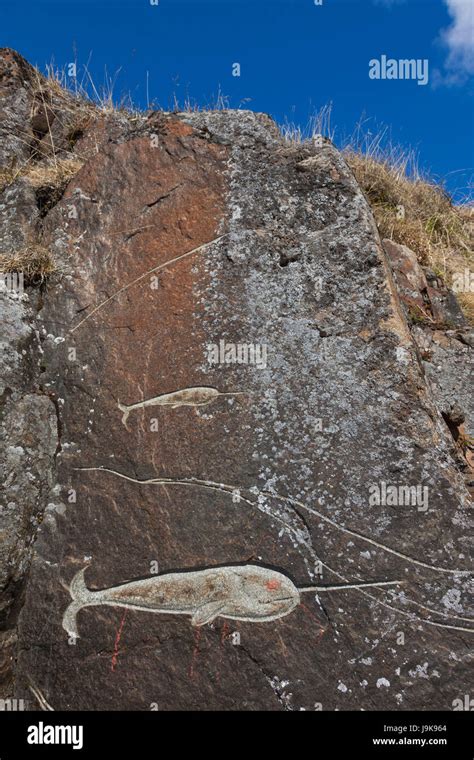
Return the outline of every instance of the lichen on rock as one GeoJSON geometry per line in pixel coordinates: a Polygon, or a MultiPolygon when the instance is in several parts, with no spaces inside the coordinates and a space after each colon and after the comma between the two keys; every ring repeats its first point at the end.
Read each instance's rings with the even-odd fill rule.
{"type": "MultiPolygon", "coordinates": [[[[410,319],[410,305],[434,319],[430,303],[447,304],[448,294],[430,292],[427,274],[416,268],[409,253],[382,246],[369,204],[340,152],[331,144],[289,144],[268,116],[247,111],[90,115],[68,151],[82,161],[52,204],[42,208],[24,172],[0,193],[0,210],[7,229],[1,246],[23,246],[32,236],[53,255],[59,270],[46,286],[28,289],[24,300],[6,297],[2,409],[6,500],[0,518],[6,550],[0,554],[5,637],[12,666],[3,686],[38,709],[30,688],[32,681],[54,710],[146,709],[155,702],[163,709],[275,710],[346,709],[451,709],[452,700],[469,689],[467,643],[472,626],[469,526],[472,514],[465,474],[449,421],[468,416],[467,329],[436,331],[410,319]],[[98,604],[76,614],[82,638],[69,637],[62,625],[74,577],[87,565],[88,593],[114,588],[128,580],[221,567],[263,566],[289,579],[297,587],[332,586],[327,594],[310,593],[290,614],[268,623],[244,617],[226,620],[211,583],[205,590],[212,614],[204,618],[199,640],[178,614],[162,616],[98,604]],[[363,582],[398,582],[402,585],[353,588],[363,582]],[[429,657],[426,679],[410,675],[429,657]],[[456,383],[446,369],[456,354],[456,383]],[[291,698],[282,698],[282,683],[291,685],[291,698]],[[123,649],[114,651],[119,630],[123,649]]],[[[37,163],[49,162],[47,134],[27,115],[35,92],[23,84],[27,64],[8,51],[1,52],[0,71],[9,72],[3,128],[16,132],[12,103],[20,103],[37,163]]],[[[1,160],[6,167],[29,158],[13,135],[1,160]]],[[[56,92],[43,115],[60,113],[62,98],[56,92]]],[[[239,604],[253,610],[253,601],[238,589],[239,604]]]]}

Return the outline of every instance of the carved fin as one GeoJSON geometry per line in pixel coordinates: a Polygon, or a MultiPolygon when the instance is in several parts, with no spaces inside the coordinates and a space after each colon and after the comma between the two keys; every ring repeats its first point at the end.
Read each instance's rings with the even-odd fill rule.
{"type": "Polygon", "coordinates": [[[214,621],[225,608],[225,604],[221,601],[213,601],[202,605],[196,610],[192,617],[192,625],[200,627],[214,621]]]}

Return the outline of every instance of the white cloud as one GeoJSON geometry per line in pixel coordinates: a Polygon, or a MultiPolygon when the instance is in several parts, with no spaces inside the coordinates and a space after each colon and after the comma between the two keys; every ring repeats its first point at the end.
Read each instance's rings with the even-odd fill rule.
{"type": "MultiPolygon", "coordinates": [[[[448,52],[443,71],[434,70],[432,82],[434,86],[464,84],[469,77],[474,74],[474,0],[443,0],[451,19],[450,25],[446,28],[441,30],[438,42],[442,43],[448,52]]],[[[391,8],[406,2],[406,0],[372,0],[374,5],[391,8]]]]}
{"type": "Polygon", "coordinates": [[[474,74],[474,5],[472,0],[445,0],[452,22],[448,28],[442,31],[442,40],[447,46],[449,51],[446,66],[453,76],[464,76],[474,74]]]}

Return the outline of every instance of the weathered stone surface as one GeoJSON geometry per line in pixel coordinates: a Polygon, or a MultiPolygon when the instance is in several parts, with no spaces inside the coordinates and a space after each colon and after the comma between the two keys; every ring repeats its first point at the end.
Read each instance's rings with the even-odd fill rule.
{"type": "MultiPolygon", "coordinates": [[[[38,534],[20,622],[15,696],[32,701],[31,684],[54,709],[211,710],[452,709],[452,701],[469,691],[470,597],[471,508],[464,482],[453,457],[453,439],[435,403],[368,205],[340,154],[328,143],[322,147],[288,144],[268,117],[243,111],[169,115],[156,113],[130,121],[96,122],[89,129],[102,137],[43,223],[43,241],[62,261],[63,277],[45,293],[36,318],[43,352],[38,386],[56,402],[60,436],[56,478],[38,534]],[[400,586],[305,593],[296,609],[270,622],[230,618],[216,587],[207,586],[199,614],[203,627],[193,627],[189,615],[85,604],[89,598],[76,573],[85,567],[85,586],[92,592],[143,577],[236,565],[263,565],[288,577],[298,588],[370,581],[402,581],[400,586]],[[381,485],[427,488],[428,503],[375,504],[372,495],[381,485]],[[79,602],[73,613],[80,638],[69,637],[62,624],[73,595],[79,602]],[[247,346],[240,363],[221,360],[239,347],[247,346]],[[196,388],[188,394],[195,405],[170,394],[196,388]]],[[[271,576],[264,595],[250,600],[257,607],[276,586],[271,576]]],[[[87,128],[76,149],[93,143],[87,128]]]]}
{"type": "MultiPolygon", "coordinates": [[[[54,403],[42,390],[38,380],[41,356],[40,343],[34,321],[38,294],[31,290],[29,294],[12,291],[2,278],[0,283],[0,469],[2,476],[0,487],[0,697],[11,697],[16,638],[16,622],[21,604],[32,544],[53,484],[54,457],[58,440],[58,424],[54,403]]],[[[35,138],[29,124],[34,98],[33,93],[34,69],[15,52],[3,49],[0,54],[0,169],[14,173],[30,161],[35,138]]],[[[38,214],[35,192],[23,177],[19,176],[0,190],[0,253],[9,256],[36,239],[38,214]]]]}
{"type": "Polygon", "coordinates": [[[0,554],[0,565],[2,572],[0,583],[3,588],[10,582],[15,583],[23,577],[29,557],[25,550],[30,548],[31,541],[35,534],[35,521],[42,518],[42,505],[47,496],[52,485],[50,474],[51,470],[51,461],[56,451],[57,439],[57,422],[54,407],[49,398],[35,395],[26,395],[16,400],[14,415],[10,414],[10,424],[3,441],[5,445],[2,470],[7,476],[3,484],[3,494],[5,502],[2,506],[2,544],[0,554]]]}
{"type": "Polygon", "coordinates": [[[58,438],[58,425],[55,407],[51,399],[42,393],[35,381],[39,370],[39,344],[32,324],[33,316],[27,297],[0,291],[0,318],[2,327],[0,339],[0,469],[2,476],[0,487],[0,697],[11,696],[13,674],[11,668],[14,656],[15,628],[23,591],[24,579],[28,569],[32,546],[53,482],[53,467],[58,438]]]}
{"type": "Polygon", "coordinates": [[[406,246],[394,242],[388,239],[383,239],[383,245],[391,263],[400,297],[412,319],[430,323],[438,328],[468,330],[467,322],[453,292],[448,289],[437,275],[427,268],[425,272],[419,264],[415,253],[406,246]]]}
{"type": "Polygon", "coordinates": [[[428,294],[428,283],[425,274],[417,260],[416,254],[406,246],[396,243],[388,239],[383,239],[383,246],[389,258],[395,277],[398,291],[402,302],[410,313],[411,308],[418,316],[427,318],[432,315],[428,294]]]}
{"type": "Polygon", "coordinates": [[[427,270],[426,274],[418,263],[415,254],[406,247],[384,239],[383,244],[389,258],[402,302],[406,309],[414,338],[419,348],[434,401],[446,421],[455,441],[460,445],[458,455],[461,468],[466,469],[468,482],[472,480],[473,464],[472,439],[474,435],[474,399],[472,391],[474,384],[474,345],[472,333],[454,295],[433,272],[427,270]],[[467,447],[461,444],[472,441],[467,447]]]}
{"type": "Polygon", "coordinates": [[[30,157],[30,142],[34,136],[29,124],[32,102],[32,85],[35,74],[33,68],[16,52],[6,48],[0,48],[0,133],[2,138],[0,144],[0,166],[2,167],[18,165],[30,157]]]}

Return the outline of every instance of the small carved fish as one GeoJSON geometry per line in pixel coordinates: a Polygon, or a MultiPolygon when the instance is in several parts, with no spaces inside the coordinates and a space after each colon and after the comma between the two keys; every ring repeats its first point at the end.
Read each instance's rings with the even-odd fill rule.
{"type": "Polygon", "coordinates": [[[298,589],[285,574],[256,565],[213,567],[205,570],[167,573],[92,592],[86,587],[84,578],[85,568],[81,569],[74,577],[70,585],[72,601],[66,610],[63,619],[63,627],[70,636],[79,637],[76,616],[83,607],[105,605],[157,613],[190,615],[193,626],[202,626],[213,621],[218,617],[250,622],[269,622],[288,615],[300,602],[300,593],[330,591],[340,589],[395,585],[398,581],[363,583],[335,586],[315,586],[298,589]]]}
{"type": "Polygon", "coordinates": [[[125,426],[129,415],[134,410],[150,406],[169,406],[173,409],[182,406],[200,406],[207,405],[220,396],[232,396],[245,395],[244,392],[237,392],[221,393],[216,388],[210,387],[191,387],[180,390],[155,397],[129,405],[122,404],[118,400],[118,407],[123,413],[122,422],[125,426]]]}

